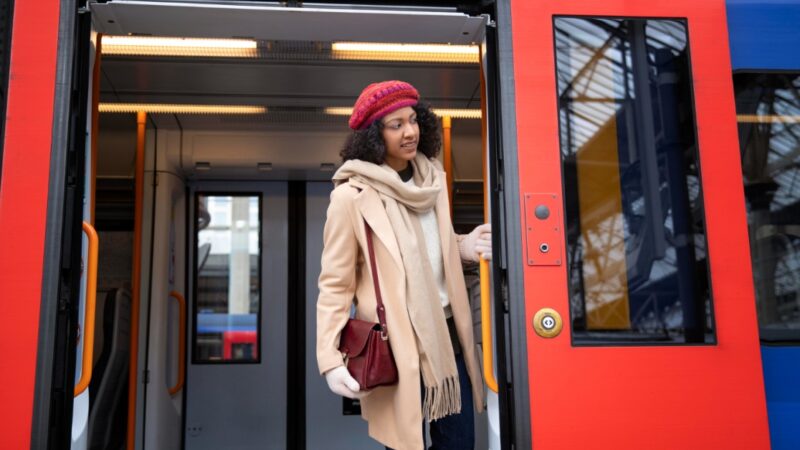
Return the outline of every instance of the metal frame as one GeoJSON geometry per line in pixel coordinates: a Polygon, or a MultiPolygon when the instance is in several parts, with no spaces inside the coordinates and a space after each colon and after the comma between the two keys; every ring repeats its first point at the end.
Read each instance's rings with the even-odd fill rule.
{"type": "Polygon", "coordinates": [[[76,13],[77,9],[75,0],[61,1],[58,30],[58,46],[50,163],[47,214],[42,272],[42,282],[36,378],[33,403],[34,411],[30,430],[31,448],[60,448],[69,444],[71,432],[73,377],[63,375],[74,373],[76,336],[74,324],[77,319],[77,300],[79,289],[65,290],[64,282],[75,286],[80,279],[80,251],[82,240],[80,222],[82,215],[84,137],[82,130],[86,122],[86,96],[75,95],[80,88],[80,81],[88,76],[88,63],[83,68],[78,65],[88,57],[88,38],[89,20],[88,14],[76,13]],[[85,36],[86,48],[76,45],[85,36]]]}
{"type": "Polygon", "coordinates": [[[505,233],[503,240],[498,233],[493,233],[493,247],[501,249],[500,263],[505,272],[504,278],[498,277],[497,261],[495,265],[495,280],[504,280],[502,285],[496,281],[496,302],[502,301],[507,314],[502,320],[507,321],[508,336],[506,340],[507,376],[500,380],[501,392],[506,391],[505,406],[501,399],[501,412],[513,415],[507,424],[501,424],[501,429],[511,434],[507,437],[501,436],[501,442],[505,448],[531,448],[532,443],[527,355],[527,323],[525,309],[525,290],[523,274],[521,214],[519,199],[519,165],[517,139],[516,100],[512,43],[511,0],[499,0],[496,4],[497,42],[497,75],[496,86],[498,109],[499,139],[496,156],[498,169],[502,169],[502,175],[497,178],[498,200],[497,215],[505,233]],[[497,289],[503,290],[498,294],[497,289]]]}

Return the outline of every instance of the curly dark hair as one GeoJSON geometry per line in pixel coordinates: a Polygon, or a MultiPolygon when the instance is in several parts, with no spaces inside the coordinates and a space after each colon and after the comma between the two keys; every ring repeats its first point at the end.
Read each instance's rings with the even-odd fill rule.
{"type": "MultiPolygon", "coordinates": [[[[382,136],[383,124],[380,120],[376,120],[368,128],[352,132],[347,139],[343,148],[340,152],[342,162],[353,159],[357,159],[374,163],[379,165],[385,162],[386,148],[382,136]]],[[[428,104],[421,102],[411,108],[416,112],[420,133],[417,150],[429,158],[435,158],[441,150],[442,142],[439,122],[437,117],[433,112],[428,104]]]]}

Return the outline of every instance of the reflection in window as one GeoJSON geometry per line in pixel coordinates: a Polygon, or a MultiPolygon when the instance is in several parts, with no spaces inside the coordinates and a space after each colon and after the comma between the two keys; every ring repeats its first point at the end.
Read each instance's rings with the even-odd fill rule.
{"type": "Polygon", "coordinates": [[[571,316],[574,344],[645,343],[669,344],[714,342],[704,223],[701,198],[690,76],[687,33],[684,20],[667,20],[576,18],[554,18],[561,153],[564,171],[571,316]]]}
{"type": "Polygon", "coordinates": [[[260,196],[197,195],[196,237],[197,265],[196,285],[194,362],[258,362],[258,356],[260,302],[260,196]]]}
{"type": "Polygon", "coordinates": [[[747,202],[752,262],[756,293],[761,338],[768,341],[800,341],[800,74],[756,73],[745,73],[734,75],[743,176],[747,202]]]}

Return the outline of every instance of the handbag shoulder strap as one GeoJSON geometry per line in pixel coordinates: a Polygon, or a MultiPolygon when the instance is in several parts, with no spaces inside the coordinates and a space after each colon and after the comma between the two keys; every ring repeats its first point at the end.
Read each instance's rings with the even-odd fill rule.
{"type": "Polygon", "coordinates": [[[369,257],[370,269],[372,276],[376,296],[377,308],[377,313],[381,329],[381,338],[385,340],[388,339],[388,329],[386,324],[385,309],[383,302],[377,274],[377,265],[375,261],[373,242],[372,236],[373,232],[369,224],[364,220],[369,257]]]}

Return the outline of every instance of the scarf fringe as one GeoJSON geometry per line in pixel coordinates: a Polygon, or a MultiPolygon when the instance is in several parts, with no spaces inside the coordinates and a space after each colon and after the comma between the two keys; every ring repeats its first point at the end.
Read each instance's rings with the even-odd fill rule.
{"type": "Polygon", "coordinates": [[[458,377],[445,378],[439,385],[429,387],[425,387],[425,396],[423,404],[423,417],[429,422],[440,419],[449,415],[460,413],[462,407],[461,402],[460,385],[458,377]]]}

